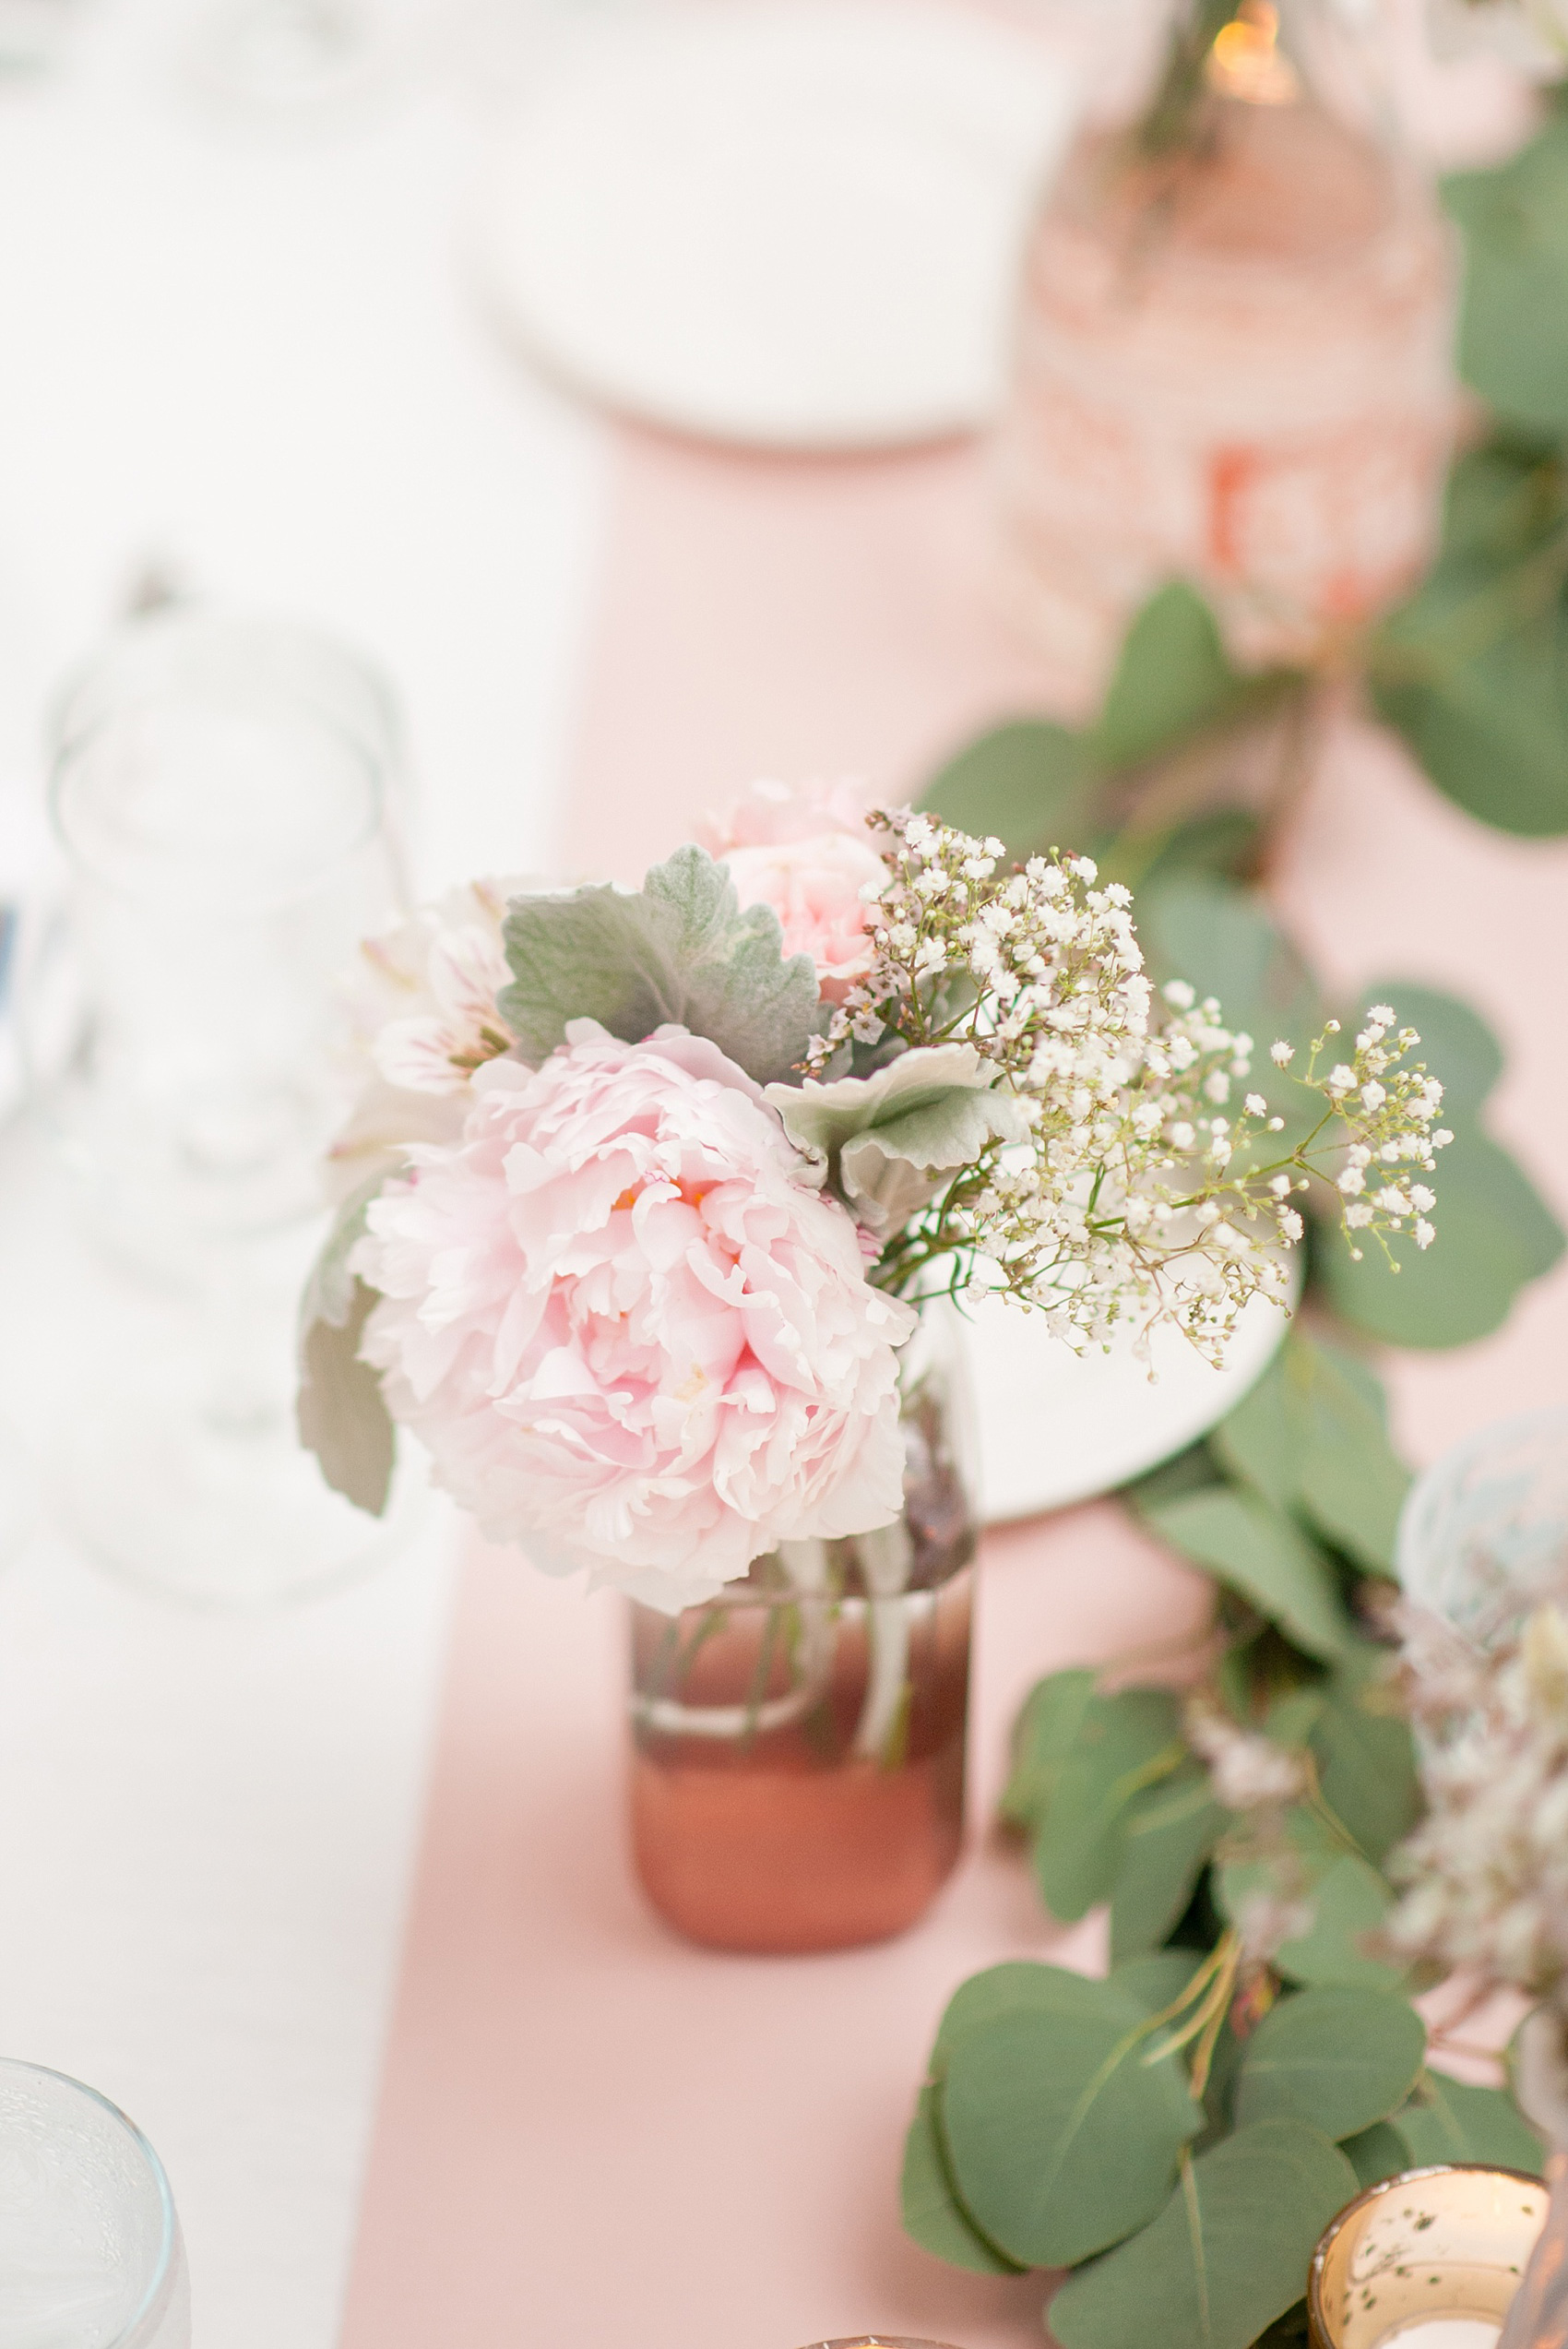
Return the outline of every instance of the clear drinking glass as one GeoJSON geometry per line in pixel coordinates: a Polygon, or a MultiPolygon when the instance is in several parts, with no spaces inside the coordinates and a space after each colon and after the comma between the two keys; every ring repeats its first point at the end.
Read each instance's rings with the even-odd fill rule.
{"type": "Polygon", "coordinates": [[[1483,1646],[1516,1634],[1527,1616],[1543,1602],[1568,1605],[1568,1408],[1530,1413],[1482,1429],[1446,1452],[1417,1480],[1406,1501],[1398,1528],[1396,1565],[1407,1595],[1483,1646]]]}
{"type": "Polygon", "coordinates": [[[190,2349],[189,2277],[169,2180],[155,2152],[123,2113],[96,2092],[58,2072],[18,2061],[0,2060],[0,2341],[6,2349],[190,2349]]]}
{"type": "Polygon", "coordinates": [[[787,1543],[708,1602],[672,1616],[633,1604],[632,1805],[634,1858],[646,1892],[663,1916],[692,1940],[724,1949],[781,1952],[850,1947],[897,1934],[924,1913],[958,1860],[963,1830],[974,1524],[966,1393],[953,1316],[929,1309],[905,1353],[902,1383],[907,1456],[904,1516],[891,1527],[847,1540],[787,1543]]]}
{"type": "Polygon", "coordinates": [[[136,1577],[208,1603],[257,1604],[315,1586],[375,1556],[392,1535],[328,1491],[296,1441],[292,1408],[292,1306],[322,1223],[320,1162],[353,1080],[342,1066],[339,985],[362,937],[386,925],[405,902],[398,845],[386,804],[396,769],[393,721],[379,686],[342,651],[291,627],[190,609],[137,623],[68,697],[58,723],[52,813],[70,865],[69,901],[34,998],[71,997],[75,1048],[47,1103],[94,1233],[117,1258],[183,1298],[183,1317],[134,1377],[82,1403],[59,1490],[69,1520],[96,1555],[136,1577]]]}

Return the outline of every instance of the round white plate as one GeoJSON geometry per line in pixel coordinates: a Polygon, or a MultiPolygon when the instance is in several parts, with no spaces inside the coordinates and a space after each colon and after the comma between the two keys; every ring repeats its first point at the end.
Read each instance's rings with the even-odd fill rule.
{"type": "Polygon", "coordinates": [[[683,431],[765,447],[850,448],[912,443],[982,425],[999,400],[1020,244],[1032,206],[1066,136],[1074,95],[1067,67],[1025,33],[927,0],[702,0],[646,17],[621,15],[558,52],[517,116],[481,185],[476,229],[482,284],[509,328],[541,364],[603,403],[683,431]]]}
{"type": "Polygon", "coordinates": [[[1157,1330],[1151,1345],[1155,1382],[1126,1340],[1110,1353],[1078,1357],[1026,1312],[992,1296],[964,1306],[979,1427],[982,1516],[990,1523],[1031,1516],[1109,1491],[1183,1449],[1227,1415],[1261,1375],[1286,1337],[1289,1319],[1279,1307],[1255,1298],[1242,1316],[1223,1370],[1213,1369],[1176,1330],[1157,1330]]]}

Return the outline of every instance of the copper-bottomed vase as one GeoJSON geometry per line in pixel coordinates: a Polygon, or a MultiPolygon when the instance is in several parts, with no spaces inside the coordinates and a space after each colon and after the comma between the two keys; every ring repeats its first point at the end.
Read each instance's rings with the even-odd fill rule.
{"type": "MultiPolygon", "coordinates": [[[[1241,0],[1241,15],[1215,41],[1182,132],[1159,133],[1155,92],[1143,91],[1139,111],[1089,123],[1075,144],[1033,229],[1023,265],[1010,399],[997,440],[1004,598],[1040,660],[1042,686],[1064,710],[1089,706],[1106,682],[1123,628],[1140,602],[1173,578],[1201,586],[1235,646],[1253,662],[1309,660],[1405,590],[1431,555],[1456,412],[1452,361],[1451,243],[1428,178],[1384,139],[1385,112],[1356,82],[1348,32],[1327,0],[1241,0]]],[[[1170,0],[1171,27],[1195,19],[1192,0],[1170,0]]]]}
{"type": "Polygon", "coordinates": [[[636,1870],[654,1908],[688,1939],[724,1950],[790,1954],[849,1947],[892,1937],[923,1914],[957,1862],[963,1834],[974,1518],[965,1388],[955,1317],[928,1309],[901,1359],[901,1400],[907,1454],[904,1515],[892,1526],[854,1538],[785,1544],[711,1600],[671,1617],[638,1604],[632,1606],[631,1814],[636,1870]]]}

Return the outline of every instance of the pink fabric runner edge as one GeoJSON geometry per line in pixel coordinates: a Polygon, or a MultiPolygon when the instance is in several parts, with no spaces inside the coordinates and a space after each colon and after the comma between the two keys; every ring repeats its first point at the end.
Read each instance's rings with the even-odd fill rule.
{"type": "MultiPolygon", "coordinates": [[[[957,1878],[925,1925],[884,1949],[804,1961],[734,1961],[685,1950],[647,1915],[628,1876],[622,1820],[622,1630],[617,1610],[483,1553],[466,1575],[344,2333],[346,2349],[488,2348],[553,2339],[604,2349],[781,2349],[869,2324],[995,2349],[1040,2340],[1039,2282],[992,2283],[953,2272],[903,2240],[896,2215],[899,2144],[922,2059],[944,1997],[968,1972],[1020,1953],[1096,1961],[1096,1928],[1053,1934],[1017,1860],[978,1833],[957,1878]]],[[[867,462],[741,459],[628,431],[620,437],[617,507],[563,850],[567,868],[636,878],[696,814],[755,774],[861,774],[880,791],[904,791],[971,727],[1029,704],[1029,662],[986,613],[984,460],[968,447],[867,462]]],[[[1379,737],[1349,733],[1302,814],[1280,891],[1286,913],[1331,979],[1346,986],[1396,972],[1460,987],[1498,1023],[1513,1055],[1494,1122],[1562,1202],[1568,1110],[1555,1067],[1568,998],[1559,931],[1568,902],[1568,849],[1501,841],[1446,807],[1379,737]]],[[[983,1563],[972,1747],[977,1819],[994,1799],[1007,1721],[1032,1679],[1064,1663],[1202,1638],[1206,1586],[1139,1537],[1113,1506],[1099,1505],[991,1539],[983,1563]]],[[[1419,1458],[1479,1420],[1568,1391],[1561,1272],[1482,1347],[1391,1365],[1398,1431],[1419,1458]]]]}

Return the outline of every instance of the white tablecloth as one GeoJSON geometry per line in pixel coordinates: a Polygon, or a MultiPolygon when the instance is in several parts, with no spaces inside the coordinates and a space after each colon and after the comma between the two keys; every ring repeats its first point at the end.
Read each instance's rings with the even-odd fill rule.
{"type": "MultiPolygon", "coordinates": [[[[137,571],[156,562],[203,590],[318,620],[379,657],[406,699],[421,785],[421,879],[541,861],[547,842],[600,508],[602,454],[598,431],[517,371],[468,304],[456,243],[481,125],[455,87],[403,92],[356,119],[272,131],[207,110],[180,82],[179,45],[198,9],[85,0],[59,71],[33,85],[0,88],[0,769],[36,787],[38,726],[50,685],[107,624],[137,571]]],[[[138,2118],[168,2162],[191,2246],[197,2349],[327,2349],[335,2341],[443,1661],[453,1527],[440,1519],[398,1566],[329,1601],[265,1620],[193,1616],[111,1584],[46,1530],[0,1577],[0,2048],[88,2078],[138,2118]]],[[[0,1416],[41,1448],[119,1346],[158,1343],[158,1314],[82,1255],[46,1159],[13,1129],[0,1133],[0,1416]]]]}

